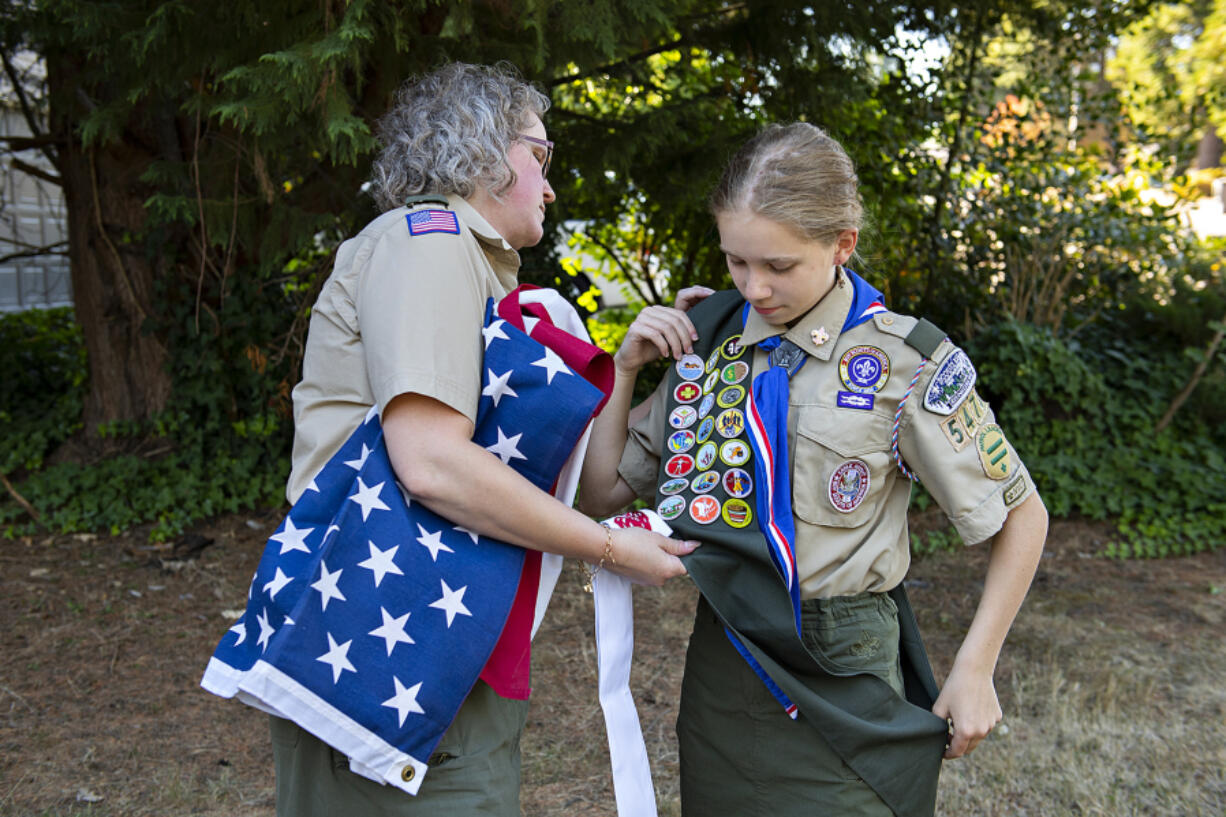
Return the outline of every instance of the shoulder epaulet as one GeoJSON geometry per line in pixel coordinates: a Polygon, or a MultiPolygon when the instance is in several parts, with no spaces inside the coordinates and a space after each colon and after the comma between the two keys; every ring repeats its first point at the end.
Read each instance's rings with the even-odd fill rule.
{"type": "Polygon", "coordinates": [[[932,358],[935,353],[947,336],[945,332],[925,318],[920,318],[904,339],[905,343],[916,349],[924,358],[932,358]]]}
{"type": "Polygon", "coordinates": [[[434,204],[449,208],[450,204],[446,197],[439,194],[421,194],[407,197],[404,202],[404,207],[411,208],[423,204],[434,204]]]}

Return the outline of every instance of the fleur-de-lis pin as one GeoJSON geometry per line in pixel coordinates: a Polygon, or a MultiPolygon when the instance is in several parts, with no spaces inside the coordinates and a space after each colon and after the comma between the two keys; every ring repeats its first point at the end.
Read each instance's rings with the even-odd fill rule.
{"type": "Polygon", "coordinates": [[[830,336],[824,326],[811,331],[811,341],[817,346],[821,346],[829,340],[830,336]]]}

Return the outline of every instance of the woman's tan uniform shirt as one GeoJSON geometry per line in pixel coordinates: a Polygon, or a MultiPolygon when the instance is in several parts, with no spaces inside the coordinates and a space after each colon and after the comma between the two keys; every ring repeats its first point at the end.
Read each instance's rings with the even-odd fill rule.
{"type": "MultiPolygon", "coordinates": [[[[906,392],[923,357],[904,340],[918,320],[885,311],[844,333],[840,332],[852,302],[852,285],[840,270],[835,288],[783,335],[807,353],[806,363],[792,378],[789,393],[788,444],[796,536],[795,547],[802,598],[823,598],[889,590],[902,582],[911,561],[906,517],[911,484],[899,469],[890,446],[896,408],[906,392]],[[840,377],[840,362],[849,349],[870,345],[884,353],[889,362],[889,378],[875,395],[871,411],[838,406],[837,394],[848,389],[840,377]],[[829,497],[830,481],[841,465],[855,459],[868,465],[869,489],[859,504],[847,513],[838,509],[829,497]],[[814,339],[824,334],[829,337],[819,345],[814,339]]],[[[1009,512],[1033,490],[1033,484],[1017,453],[1006,440],[1007,454],[999,459],[1000,449],[981,457],[978,442],[983,430],[996,422],[990,409],[973,391],[950,415],[940,415],[923,407],[932,376],[957,348],[946,338],[925,365],[904,406],[899,427],[899,451],[904,463],[922,482],[969,545],[984,541],[998,532],[1009,512]]],[[[660,455],[669,426],[666,384],[653,394],[648,415],[632,427],[618,472],[641,498],[654,502],[660,455]]],[[[751,309],[740,345],[749,347],[779,332],[751,309]]],[[[767,367],[767,353],[753,350],[752,377],[767,367]]],[[[996,438],[990,429],[984,437],[990,445],[996,438]]]]}
{"type": "Polygon", "coordinates": [[[516,286],[520,257],[465,200],[448,195],[449,210],[457,215],[460,234],[437,232],[411,236],[406,216],[415,209],[442,209],[431,203],[387,211],[339,247],[333,273],[324,285],[311,316],[301,382],[293,390],[295,434],[287,496],[293,503],[374,406],[381,412],[393,398],[411,392],[436,399],[475,421],[481,391],[482,329],[487,298],[500,299],[516,286]]]}

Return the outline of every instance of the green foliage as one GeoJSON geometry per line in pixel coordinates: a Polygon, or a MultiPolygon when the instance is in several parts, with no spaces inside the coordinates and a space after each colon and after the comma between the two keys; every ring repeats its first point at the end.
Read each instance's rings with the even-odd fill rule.
{"type": "Polygon", "coordinates": [[[0,317],[0,371],[4,371],[5,387],[0,396],[0,472],[5,474],[38,469],[47,455],[79,428],[87,372],[84,346],[69,307],[6,314],[0,317]]]}

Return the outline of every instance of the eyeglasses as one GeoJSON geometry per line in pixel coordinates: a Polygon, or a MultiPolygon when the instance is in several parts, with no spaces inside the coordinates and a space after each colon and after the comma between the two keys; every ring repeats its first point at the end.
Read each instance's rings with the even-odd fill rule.
{"type": "Polygon", "coordinates": [[[546,151],[544,159],[541,163],[542,177],[546,177],[550,166],[554,147],[554,141],[541,139],[523,134],[521,134],[520,138],[530,143],[544,147],[546,151]]]}

